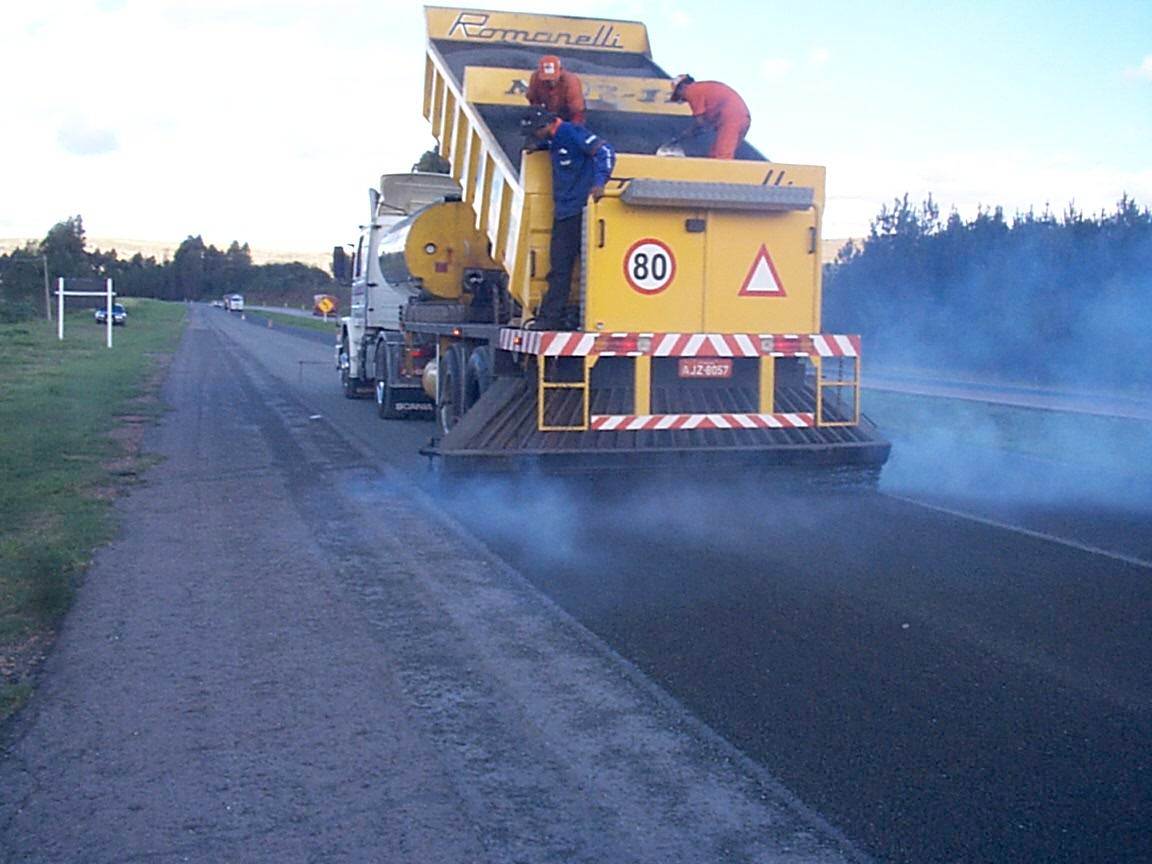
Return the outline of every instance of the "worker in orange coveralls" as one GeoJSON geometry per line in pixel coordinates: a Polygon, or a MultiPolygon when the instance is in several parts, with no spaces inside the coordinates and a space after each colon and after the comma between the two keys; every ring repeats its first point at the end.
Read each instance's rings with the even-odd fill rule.
{"type": "Polygon", "coordinates": [[[670,143],[696,136],[708,128],[715,128],[716,136],[709,154],[710,158],[732,159],[750,128],[750,112],[744,101],[733,89],[722,83],[714,81],[697,82],[689,75],[681,75],[674,79],[671,101],[688,103],[693,113],[693,124],[673,139],[670,143]]]}
{"type": "Polygon", "coordinates": [[[586,110],[581,81],[576,74],[563,69],[560,58],[554,55],[546,55],[539,58],[537,70],[532,73],[526,95],[527,100],[532,106],[556,114],[562,119],[578,125],[584,125],[586,117],[586,110]]]}

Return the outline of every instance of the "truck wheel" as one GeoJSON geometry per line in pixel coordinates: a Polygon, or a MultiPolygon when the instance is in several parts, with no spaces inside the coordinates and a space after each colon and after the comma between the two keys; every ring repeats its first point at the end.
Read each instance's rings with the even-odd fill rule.
{"type": "Polygon", "coordinates": [[[468,357],[464,375],[463,396],[463,410],[467,411],[478,401],[491,384],[493,363],[492,355],[494,350],[489,346],[481,346],[474,349],[468,357]]]}
{"type": "Polygon", "coordinates": [[[377,343],[376,352],[375,367],[377,376],[375,390],[378,417],[384,419],[391,420],[404,418],[404,413],[395,409],[396,397],[396,390],[390,385],[393,378],[395,362],[394,353],[386,342],[382,341],[377,343]]]}
{"type": "Polygon", "coordinates": [[[350,352],[348,342],[342,342],[340,353],[340,365],[341,387],[345,397],[351,399],[356,399],[360,398],[360,394],[359,389],[362,382],[358,379],[351,377],[349,364],[350,352]]]}
{"type": "Polygon", "coordinates": [[[455,426],[463,412],[461,401],[463,386],[463,353],[461,346],[455,345],[441,356],[438,372],[439,389],[437,401],[437,417],[441,432],[445,435],[455,426]]]}
{"type": "Polygon", "coordinates": [[[345,397],[351,399],[356,399],[360,398],[358,379],[351,378],[347,369],[341,369],[341,385],[345,397]]]}

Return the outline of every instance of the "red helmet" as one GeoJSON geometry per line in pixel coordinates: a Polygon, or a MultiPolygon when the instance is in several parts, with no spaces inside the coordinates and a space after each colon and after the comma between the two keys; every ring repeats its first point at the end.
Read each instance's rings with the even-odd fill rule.
{"type": "Polygon", "coordinates": [[[543,55],[538,62],[538,76],[540,80],[548,81],[555,80],[559,77],[561,69],[561,61],[559,57],[554,55],[543,55]]]}

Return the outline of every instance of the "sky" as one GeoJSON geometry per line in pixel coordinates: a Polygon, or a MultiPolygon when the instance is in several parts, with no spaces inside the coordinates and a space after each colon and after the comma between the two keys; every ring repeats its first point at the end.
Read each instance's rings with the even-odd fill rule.
{"type": "MultiPolygon", "coordinates": [[[[352,241],[368,214],[368,191],[382,173],[406,171],[435,142],[422,112],[425,35],[421,3],[404,0],[11,0],[0,23],[0,80],[5,81],[0,149],[0,238],[43,238],[52,226],[79,214],[88,238],[119,238],[177,244],[192,235],[223,249],[235,240],[257,249],[318,253],[352,241]]],[[[1141,206],[1152,207],[1152,3],[1147,0],[969,0],[963,3],[849,2],[774,3],[770,0],[710,4],[680,0],[587,0],[583,3],[495,1],[473,7],[642,21],[647,27],[655,62],[667,72],[724,81],[742,93],[753,115],[749,141],[774,161],[826,165],[828,172],[824,236],[863,237],[882,206],[906,194],[914,204],[931,195],[945,215],[954,210],[968,220],[982,207],[1002,207],[1009,218],[1018,212],[1110,211],[1125,192],[1141,206]]]]}

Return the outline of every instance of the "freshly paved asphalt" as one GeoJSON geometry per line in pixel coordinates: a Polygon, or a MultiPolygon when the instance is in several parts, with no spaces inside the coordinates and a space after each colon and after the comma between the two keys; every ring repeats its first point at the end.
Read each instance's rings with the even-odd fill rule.
{"type": "Polygon", "coordinates": [[[487,492],[481,502],[460,501],[501,555],[723,735],[753,756],[880,860],[898,862],[1107,862],[1152,860],[1152,650],[1147,627],[1152,611],[1152,569],[1009,529],[976,522],[879,495],[810,501],[778,500],[746,486],[641,490],[612,502],[558,492],[547,503],[553,527],[519,536],[479,516],[513,509],[522,492],[487,492]]]}
{"type": "MultiPolygon", "coordinates": [[[[286,776],[300,795],[247,812],[243,825],[293,826],[287,836],[307,848],[351,856],[401,830],[413,861],[425,852],[492,860],[573,860],[571,849],[621,860],[783,860],[798,851],[765,833],[764,812],[696,775],[701,762],[666,763],[683,745],[659,735],[679,703],[691,713],[672,727],[722,735],[701,752],[724,753],[741,780],[807,820],[808,856],[854,856],[829,824],[877,860],[896,862],[1152,862],[1152,642],[1147,633],[1152,594],[1152,519],[1137,499],[1109,507],[1098,498],[997,501],[949,494],[945,461],[896,463],[902,497],[934,488],[933,509],[890,495],[775,495],[762,482],[562,483],[522,480],[441,487],[429,480],[417,451],[431,433],[430,424],[379,421],[371,404],[341,398],[329,343],[211,310],[196,310],[250,382],[230,404],[203,408],[199,458],[216,460],[209,448],[233,446],[238,469],[262,477],[272,462],[293,506],[277,493],[247,512],[285,525],[244,560],[279,592],[296,592],[325,572],[307,596],[323,613],[288,612],[268,640],[301,626],[336,637],[344,655],[334,690],[312,670],[303,678],[320,696],[282,709],[313,738],[276,726],[266,747],[285,753],[264,781],[202,740],[202,758],[221,778],[214,793],[247,790],[249,808],[286,776]],[[307,816],[306,782],[290,768],[329,723],[374,743],[346,756],[369,763],[412,746],[413,765],[375,789],[344,789],[337,794],[367,833],[341,838],[307,816]],[[612,646],[658,697],[620,712],[617,692],[583,725],[566,725],[568,703],[547,701],[568,691],[588,656],[550,629],[541,594],[612,646]],[[443,548],[444,530],[410,513],[406,500],[429,497],[484,545],[443,548]],[[625,782],[572,788],[556,765],[623,773],[625,782]],[[707,822],[723,812],[744,846],[710,843],[707,822]],[[681,782],[633,783],[657,752],[654,768],[680,771],[681,782]],[[405,807],[390,825],[370,816],[376,798],[382,807],[405,807]],[[425,778],[416,804],[402,800],[405,778],[425,778]],[[677,809],[675,788],[690,800],[704,795],[704,809],[677,809]],[[382,554],[405,578],[379,582],[382,554]],[[504,845],[484,841],[485,819],[499,826],[504,845]],[[575,809],[570,820],[557,819],[547,799],[575,809]],[[515,735],[543,727],[549,733],[518,746],[515,735]],[[397,718],[394,732],[382,738],[375,718],[397,718]],[[236,420],[214,439],[205,431],[224,417],[236,420]],[[639,821],[625,831],[604,807],[639,821]],[[468,651],[502,647],[469,662],[468,651]],[[534,830],[559,842],[528,841],[534,830]],[[432,635],[447,621],[448,643],[432,635]],[[590,790],[605,805],[588,808],[590,790]]],[[[238,835],[215,833],[203,801],[190,825],[207,833],[191,851],[233,849],[238,835]]],[[[291,663],[252,684],[265,700],[307,664],[295,654],[291,663]]],[[[99,767],[99,745],[84,739],[58,758],[99,767]]],[[[77,801],[58,791],[88,821],[100,816],[96,784],[77,801]]],[[[245,487],[213,485],[195,469],[200,496],[215,503],[245,487]]],[[[333,793],[349,763],[340,755],[324,775],[333,793]]],[[[64,785],[76,770],[63,761],[47,775],[64,785]]],[[[996,461],[982,485],[995,484],[1013,465],[996,461]]],[[[44,803],[45,776],[21,801],[44,803]]],[[[7,822],[7,840],[29,825],[23,816],[7,822]]],[[[229,525],[212,525],[224,550],[229,525]]],[[[188,789],[208,781],[190,767],[188,789]]],[[[235,734],[219,719],[215,733],[235,734]]]]}
{"type": "MultiPolygon", "coordinates": [[[[440,502],[504,559],[721,734],[751,755],[879,860],[898,862],[1152,862],[1152,637],[1152,507],[1138,450],[1149,431],[1131,419],[1118,440],[1083,464],[1084,434],[1070,435],[1066,460],[1038,459],[966,438],[967,430],[927,430],[931,446],[902,440],[880,495],[779,497],[759,480],[691,483],[678,476],[662,484],[513,482],[442,489],[440,502]]],[[[344,428],[379,443],[399,434],[427,437],[429,425],[379,422],[368,404],[348,403],[362,415],[344,428]]],[[[389,455],[414,476],[424,466],[394,449],[389,455]]]]}

